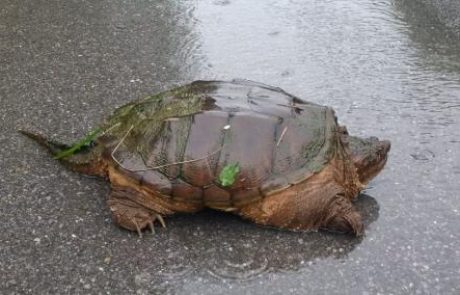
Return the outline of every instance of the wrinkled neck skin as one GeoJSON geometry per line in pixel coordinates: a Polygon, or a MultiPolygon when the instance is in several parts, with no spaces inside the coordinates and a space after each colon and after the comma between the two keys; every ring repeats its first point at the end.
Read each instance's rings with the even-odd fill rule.
{"type": "Polygon", "coordinates": [[[358,174],[361,183],[365,185],[372,179],[382,170],[386,163],[391,145],[389,141],[385,140],[381,141],[375,137],[365,138],[361,138],[344,134],[343,136],[343,140],[348,143],[350,153],[358,174]]]}

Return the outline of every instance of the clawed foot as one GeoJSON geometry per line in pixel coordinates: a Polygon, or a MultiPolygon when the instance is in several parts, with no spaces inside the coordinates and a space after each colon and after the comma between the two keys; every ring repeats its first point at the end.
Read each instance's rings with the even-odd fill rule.
{"type": "Polygon", "coordinates": [[[363,225],[361,221],[361,218],[359,214],[355,212],[350,213],[345,215],[338,215],[331,219],[328,223],[323,229],[333,232],[340,233],[348,233],[353,234],[356,236],[361,236],[363,233],[363,225]]]}
{"type": "Polygon", "coordinates": [[[328,212],[328,216],[325,220],[322,228],[329,231],[340,233],[350,233],[360,237],[363,233],[363,226],[361,216],[352,206],[350,201],[342,197],[338,197],[329,209],[328,212]]]}
{"type": "Polygon", "coordinates": [[[154,226],[155,221],[158,221],[165,229],[166,227],[165,221],[162,216],[145,208],[139,206],[135,203],[129,200],[109,199],[108,202],[109,207],[112,213],[113,219],[118,225],[126,229],[133,231],[137,231],[139,237],[142,237],[142,230],[145,228],[149,228],[152,233],[155,233],[154,226]]]}
{"type": "MultiPolygon", "coordinates": [[[[166,225],[164,220],[162,216],[158,214],[154,214],[146,221],[148,227],[152,233],[155,233],[154,224],[155,221],[158,220],[160,224],[161,224],[163,228],[166,228],[166,225]]],[[[138,234],[141,239],[143,237],[142,233],[142,229],[147,226],[142,227],[141,224],[143,223],[139,223],[137,218],[135,216],[131,221],[135,226],[138,234]]]]}

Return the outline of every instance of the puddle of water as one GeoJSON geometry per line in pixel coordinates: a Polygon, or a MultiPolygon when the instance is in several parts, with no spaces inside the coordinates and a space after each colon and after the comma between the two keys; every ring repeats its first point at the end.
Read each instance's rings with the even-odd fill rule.
{"type": "MultiPolygon", "coordinates": [[[[387,275],[390,271],[401,276],[401,287],[385,285],[384,280],[374,281],[375,290],[412,291],[439,287],[438,276],[430,277],[439,261],[445,261],[444,268],[452,268],[459,260],[448,262],[444,255],[431,255],[433,247],[427,246],[427,241],[442,241],[447,252],[452,253],[458,234],[455,230],[460,205],[455,195],[459,188],[455,175],[459,146],[457,142],[460,110],[458,106],[460,94],[460,42],[427,16],[426,11],[409,1],[314,1],[310,2],[274,0],[261,3],[233,0],[223,6],[198,2],[193,16],[199,20],[196,29],[201,53],[206,59],[206,63],[196,75],[202,77],[224,79],[242,77],[278,86],[308,100],[333,106],[337,111],[339,120],[347,125],[352,133],[360,135],[374,135],[392,140],[393,144],[390,160],[384,173],[372,183],[370,192],[381,206],[381,216],[369,236],[382,244],[362,246],[352,252],[345,265],[324,262],[313,268],[320,274],[300,272],[296,275],[291,274],[281,280],[286,287],[290,281],[298,282],[306,278],[314,282],[325,270],[344,271],[343,277],[352,280],[348,274],[365,256],[368,263],[363,269],[369,270],[375,263],[382,266],[375,274],[387,275]],[[389,246],[397,236],[402,254],[397,260],[389,251],[389,246]],[[415,270],[414,265],[425,265],[421,270],[415,270]]],[[[234,268],[225,263],[220,265],[222,269],[239,273],[237,281],[245,280],[244,262],[254,262],[249,256],[234,268]]],[[[270,283],[271,276],[263,272],[257,281],[248,285],[254,287],[262,282],[276,289],[275,285],[270,283]]],[[[446,279],[442,286],[445,291],[458,287],[453,280],[446,279]]],[[[366,272],[356,271],[352,277],[365,277],[366,272]]],[[[348,286],[348,292],[362,290],[358,286],[354,289],[348,286]]],[[[229,273],[219,273],[225,278],[229,273]]]]}
{"type": "Polygon", "coordinates": [[[88,6],[73,2],[36,4],[29,9],[8,1],[0,12],[0,52],[3,58],[0,73],[6,83],[0,83],[2,147],[1,166],[12,168],[0,171],[1,210],[6,213],[4,239],[8,245],[3,252],[9,261],[16,257],[19,263],[10,263],[5,281],[16,290],[25,290],[35,284],[46,291],[83,288],[75,276],[96,278],[92,287],[104,290],[106,283],[122,292],[192,294],[247,293],[260,294],[324,292],[345,294],[370,293],[433,293],[454,294],[459,292],[460,239],[458,231],[460,213],[459,192],[460,60],[460,42],[429,17],[424,9],[411,1],[339,0],[315,1],[278,0],[260,1],[228,0],[204,1],[184,0],[180,1],[104,1],[88,6]],[[19,125],[36,123],[52,134],[63,134],[69,138],[78,138],[116,105],[120,105],[131,99],[197,79],[228,79],[245,78],[273,85],[313,102],[334,106],[341,123],[346,124],[350,132],[362,136],[378,136],[392,141],[392,150],[386,169],[370,185],[359,205],[367,217],[366,236],[360,239],[321,233],[292,233],[261,228],[232,217],[212,213],[171,219],[167,230],[162,230],[154,237],[142,241],[113,227],[102,203],[104,189],[90,180],[80,180],[75,174],[49,175],[49,171],[60,169],[12,131],[19,125]],[[17,242],[39,234],[50,236],[50,246],[36,257],[31,254],[29,244],[17,242]],[[53,216],[60,216],[81,207],[80,216],[38,228],[29,223],[39,215],[44,225],[53,216]],[[81,230],[79,243],[72,246],[62,238],[62,228],[81,230]],[[111,264],[100,267],[97,249],[111,249],[111,264]],[[76,267],[56,273],[42,265],[85,265],[85,272],[76,267]],[[27,187],[33,187],[37,194],[57,192],[50,200],[33,198],[27,187]],[[23,285],[10,278],[23,277],[31,264],[36,270],[23,285]],[[81,192],[80,187],[93,187],[100,192],[88,197],[87,188],[78,199],[68,198],[81,192]],[[52,282],[58,274],[66,286],[43,285],[44,278],[52,282]],[[98,206],[90,215],[85,207],[98,206]],[[70,263],[62,263],[63,254],[70,263]],[[13,216],[10,212],[26,212],[13,216]]]}

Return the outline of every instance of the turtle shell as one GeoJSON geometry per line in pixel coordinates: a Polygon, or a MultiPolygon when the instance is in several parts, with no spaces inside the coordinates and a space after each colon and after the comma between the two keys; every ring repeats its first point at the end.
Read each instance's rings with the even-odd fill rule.
{"type": "Polygon", "coordinates": [[[230,82],[216,81],[199,81],[130,103],[116,110],[103,126],[104,134],[97,141],[104,144],[114,167],[127,177],[135,180],[166,197],[186,202],[201,202],[208,207],[226,210],[249,203],[304,181],[314,173],[322,170],[337,150],[344,147],[338,141],[337,131],[339,127],[332,109],[304,101],[277,88],[245,80],[235,80],[230,82]],[[230,185],[223,185],[219,177],[225,167],[237,164],[239,168],[235,181],[230,185]]]}

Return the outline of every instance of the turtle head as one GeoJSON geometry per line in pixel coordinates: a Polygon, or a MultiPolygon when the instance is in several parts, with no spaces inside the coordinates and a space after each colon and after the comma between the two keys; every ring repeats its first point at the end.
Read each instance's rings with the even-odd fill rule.
{"type": "Polygon", "coordinates": [[[391,146],[390,141],[386,140],[380,140],[375,137],[365,138],[361,138],[353,136],[346,136],[349,145],[351,156],[357,171],[361,183],[366,184],[381,171],[386,163],[389,151],[391,146]]]}

